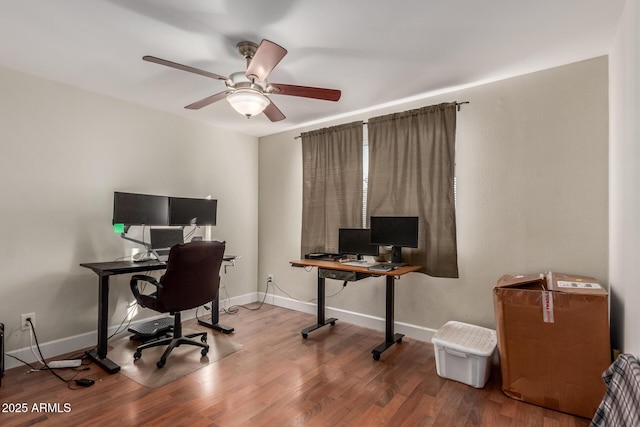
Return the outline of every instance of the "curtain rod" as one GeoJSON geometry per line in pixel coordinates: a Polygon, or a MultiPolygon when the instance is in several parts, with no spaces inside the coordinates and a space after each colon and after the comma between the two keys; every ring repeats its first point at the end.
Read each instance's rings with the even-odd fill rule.
{"type": "MultiPolygon", "coordinates": [[[[455,103],[458,113],[461,109],[461,105],[471,103],[468,101],[465,101],[461,102],[457,102],[455,103]]],[[[300,139],[301,137],[301,135],[297,135],[299,136],[295,136],[294,139],[300,139]]],[[[366,122],[363,122],[363,126],[365,126],[369,123],[366,122]]]]}

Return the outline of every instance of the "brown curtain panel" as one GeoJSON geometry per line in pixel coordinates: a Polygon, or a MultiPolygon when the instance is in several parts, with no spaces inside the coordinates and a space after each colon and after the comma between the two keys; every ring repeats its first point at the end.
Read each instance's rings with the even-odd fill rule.
{"type": "Polygon", "coordinates": [[[303,179],[303,200],[301,246],[301,256],[315,252],[329,252],[333,253],[338,251],[338,228],[362,228],[363,190],[363,121],[302,133],[303,179]]]}
{"type": "Polygon", "coordinates": [[[457,278],[458,276],[454,187],[456,103],[447,103],[374,118],[368,121],[369,167],[369,181],[367,198],[368,216],[419,216],[419,248],[402,251],[406,260],[409,251],[411,264],[424,267],[421,271],[431,276],[457,278]]]}

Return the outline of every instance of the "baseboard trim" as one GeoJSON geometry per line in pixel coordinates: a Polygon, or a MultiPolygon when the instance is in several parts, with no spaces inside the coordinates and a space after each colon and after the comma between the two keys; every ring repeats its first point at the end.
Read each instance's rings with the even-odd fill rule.
{"type": "MultiPolygon", "coordinates": [[[[256,292],[221,300],[220,307],[226,309],[232,306],[264,301],[269,304],[310,314],[317,315],[317,304],[306,302],[260,292],[256,292]]],[[[44,343],[40,344],[40,349],[46,359],[92,347],[97,344],[97,331],[90,332],[44,343]]],[[[385,319],[378,317],[337,308],[326,307],[325,312],[326,318],[335,317],[340,321],[379,331],[385,331],[385,319]]],[[[404,334],[406,337],[429,343],[437,330],[416,325],[395,321],[395,332],[404,334]]],[[[8,355],[16,357],[28,363],[34,363],[38,361],[30,346],[5,353],[5,370],[21,366],[22,363],[8,355]]],[[[183,313],[183,320],[196,318],[196,310],[190,310],[183,313]]],[[[132,326],[157,318],[164,317],[164,315],[159,315],[131,322],[132,326]]],[[[115,333],[117,326],[109,327],[109,335],[115,333]]],[[[198,316],[207,316],[210,314],[198,312],[198,316]]],[[[123,331],[117,336],[129,332],[123,331]]]]}

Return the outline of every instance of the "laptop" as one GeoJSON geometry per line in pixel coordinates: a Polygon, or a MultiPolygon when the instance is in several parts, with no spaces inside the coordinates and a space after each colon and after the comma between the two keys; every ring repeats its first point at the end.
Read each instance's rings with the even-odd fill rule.
{"type": "Polygon", "coordinates": [[[176,228],[150,228],[150,242],[151,250],[158,260],[162,262],[167,262],[171,247],[177,244],[184,244],[183,228],[174,229],[176,228]]]}

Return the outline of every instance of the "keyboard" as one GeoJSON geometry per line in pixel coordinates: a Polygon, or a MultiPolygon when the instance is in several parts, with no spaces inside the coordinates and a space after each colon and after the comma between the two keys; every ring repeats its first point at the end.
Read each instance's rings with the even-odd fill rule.
{"type": "Polygon", "coordinates": [[[343,262],[342,265],[360,267],[370,267],[376,265],[376,264],[363,260],[351,260],[353,261],[343,262]]]}

